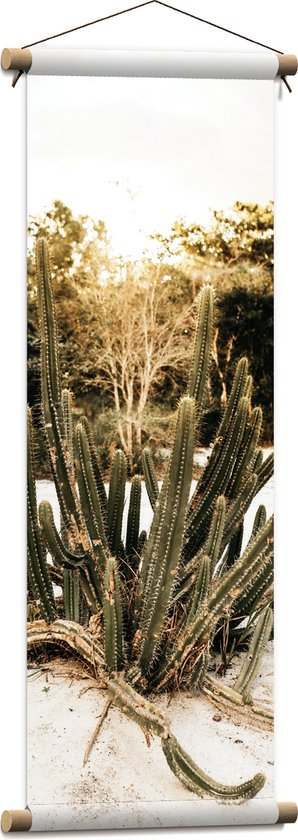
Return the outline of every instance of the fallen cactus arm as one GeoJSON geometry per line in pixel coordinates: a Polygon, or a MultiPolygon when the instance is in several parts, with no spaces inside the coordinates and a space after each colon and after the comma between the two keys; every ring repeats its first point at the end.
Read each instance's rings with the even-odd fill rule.
{"type": "MultiPolygon", "coordinates": [[[[137,692],[126,681],[121,674],[114,674],[107,681],[107,689],[113,704],[149,734],[160,736],[163,751],[169,767],[182,784],[199,796],[206,794],[210,797],[227,800],[240,800],[252,798],[260,791],[265,782],[265,778],[262,774],[258,774],[248,781],[236,786],[229,786],[218,783],[205,773],[198,766],[183,749],[171,732],[169,720],[160,709],[137,692]]],[[[28,626],[28,646],[29,650],[44,644],[58,644],[68,647],[76,652],[96,673],[103,668],[104,658],[99,646],[91,637],[90,633],[82,628],[78,629],[76,623],[58,620],[51,625],[47,625],[44,621],[34,622],[28,626]]]]}
{"type": "Polygon", "coordinates": [[[132,686],[126,682],[124,678],[120,675],[115,676],[108,681],[108,690],[114,704],[120,708],[125,714],[150,733],[166,738],[168,735],[170,726],[169,722],[161,710],[154,704],[150,702],[140,694],[134,690],[132,686]]]}
{"type": "Polygon", "coordinates": [[[186,787],[199,796],[206,794],[211,797],[221,800],[243,800],[253,798],[263,787],[265,782],[265,778],[263,774],[257,774],[251,779],[239,785],[231,786],[222,784],[215,781],[210,776],[203,772],[184,750],[173,735],[170,735],[166,738],[162,738],[162,748],[169,766],[172,771],[182,783],[186,787]]]}
{"type": "Polygon", "coordinates": [[[28,651],[35,650],[42,646],[55,645],[65,648],[88,665],[93,674],[104,668],[104,652],[94,637],[89,631],[76,622],[58,619],[49,626],[44,620],[35,621],[27,625],[27,645],[28,651]]]}
{"type": "Polygon", "coordinates": [[[253,798],[264,786],[265,778],[263,774],[258,774],[248,781],[236,786],[229,786],[218,783],[205,773],[190,757],[183,749],[171,731],[169,721],[158,708],[139,694],[120,676],[116,676],[108,682],[108,690],[114,704],[118,706],[124,713],[144,729],[150,733],[160,736],[163,751],[168,764],[171,770],[184,786],[199,796],[206,794],[217,799],[231,800],[235,799],[240,800],[253,798]]]}
{"type": "Polygon", "coordinates": [[[202,687],[202,691],[215,706],[223,713],[236,714],[242,718],[250,725],[254,728],[259,728],[273,731],[274,723],[274,719],[272,711],[260,705],[252,700],[250,704],[245,703],[242,695],[229,686],[225,685],[222,680],[217,679],[209,674],[205,673],[202,687]]]}

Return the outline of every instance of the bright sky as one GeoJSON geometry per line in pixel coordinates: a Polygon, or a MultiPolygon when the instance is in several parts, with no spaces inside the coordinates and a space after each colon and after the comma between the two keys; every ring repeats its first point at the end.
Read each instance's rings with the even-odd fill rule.
{"type": "Polygon", "coordinates": [[[129,79],[110,79],[71,77],[29,77],[28,83],[28,214],[39,214],[57,198],[69,205],[75,213],[89,214],[93,219],[104,219],[116,252],[137,257],[146,245],[146,235],[156,232],[167,232],[177,217],[204,224],[208,222],[210,208],[227,209],[237,200],[264,203],[273,198],[273,82],[243,81],[129,79]]]}

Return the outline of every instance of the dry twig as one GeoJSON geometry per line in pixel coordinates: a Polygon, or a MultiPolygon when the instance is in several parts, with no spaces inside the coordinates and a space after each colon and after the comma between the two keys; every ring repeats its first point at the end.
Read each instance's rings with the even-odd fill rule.
{"type": "Polygon", "coordinates": [[[98,722],[89,740],[84,754],[83,765],[84,766],[87,764],[89,757],[98,735],[104,720],[112,703],[112,699],[109,698],[106,702],[103,709],[98,722]]]}

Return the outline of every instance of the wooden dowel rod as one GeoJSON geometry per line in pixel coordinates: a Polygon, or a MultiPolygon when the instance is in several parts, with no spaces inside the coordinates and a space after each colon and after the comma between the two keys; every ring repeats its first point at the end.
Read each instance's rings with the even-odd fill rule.
{"type": "Polygon", "coordinates": [[[2,831],[6,833],[16,831],[29,831],[32,825],[32,815],[30,810],[31,809],[27,808],[23,810],[6,810],[2,813],[1,824],[2,831]]]}
{"type": "MultiPolygon", "coordinates": [[[[2,831],[6,833],[14,831],[30,831],[32,824],[32,814],[29,808],[22,810],[5,810],[2,815],[1,824],[2,831]]],[[[279,815],[276,824],[294,823],[297,819],[298,811],[296,803],[292,802],[281,802],[277,804],[279,815]]]]}
{"type": "Polygon", "coordinates": [[[277,803],[278,807],[279,815],[277,822],[279,824],[292,823],[296,822],[298,813],[297,804],[293,802],[280,802],[282,803],[277,803]]]}
{"type": "MultiPolygon", "coordinates": [[[[23,49],[14,49],[6,48],[2,50],[1,62],[2,70],[10,70],[27,72],[31,69],[33,59],[31,50],[29,48],[23,49]]],[[[291,54],[277,54],[278,63],[277,76],[291,76],[296,74],[298,66],[297,57],[291,54]]]]}

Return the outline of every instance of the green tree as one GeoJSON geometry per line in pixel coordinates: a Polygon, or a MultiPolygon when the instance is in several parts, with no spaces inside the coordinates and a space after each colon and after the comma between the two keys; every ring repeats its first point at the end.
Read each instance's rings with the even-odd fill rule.
{"type": "Polygon", "coordinates": [[[189,258],[193,265],[213,267],[218,269],[219,264],[230,266],[235,264],[248,263],[264,267],[269,271],[273,271],[273,250],[274,234],[273,201],[262,207],[258,204],[244,203],[238,201],[232,207],[230,211],[213,210],[211,226],[207,227],[194,223],[187,223],[182,219],[176,221],[168,238],[157,235],[157,240],[163,253],[178,258],[189,258]]]}
{"type": "MultiPolygon", "coordinates": [[[[264,412],[264,439],[271,442],[273,435],[273,408],[272,404],[273,378],[273,247],[274,241],[273,218],[273,203],[269,202],[266,206],[236,202],[229,212],[213,211],[211,225],[207,227],[194,223],[188,224],[183,220],[177,220],[169,237],[156,236],[160,259],[165,259],[182,268],[184,296],[190,302],[198,292],[204,282],[211,282],[216,289],[219,305],[213,352],[214,366],[212,381],[212,394],[209,418],[211,423],[224,405],[236,356],[243,354],[248,356],[255,382],[256,398],[264,412]]],[[[209,424],[207,415],[204,425],[204,442],[208,442],[209,424]]]]}
{"type": "Polygon", "coordinates": [[[218,327],[215,334],[216,342],[216,352],[214,356],[216,363],[213,369],[212,387],[213,399],[221,409],[225,407],[226,401],[226,394],[230,389],[238,355],[245,353],[249,361],[250,372],[253,376],[254,386],[254,400],[263,410],[263,442],[272,442],[273,435],[273,296],[266,284],[252,287],[242,283],[231,288],[229,292],[218,294],[217,299],[218,321],[218,327]]]}

